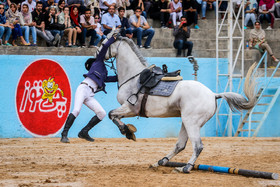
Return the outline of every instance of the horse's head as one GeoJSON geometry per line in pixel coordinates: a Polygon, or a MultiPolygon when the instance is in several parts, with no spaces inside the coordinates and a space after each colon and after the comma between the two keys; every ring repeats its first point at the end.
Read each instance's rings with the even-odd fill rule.
{"type": "MultiPolygon", "coordinates": [[[[120,35],[113,44],[111,44],[105,56],[105,58],[106,60],[116,56],[117,55],[117,51],[119,46],[120,41],[122,37],[120,35]]],[[[114,35],[118,35],[119,33],[119,29],[114,29],[116,30],[111,30],[113,31],[109,33],[106,38],[102,43],[102,44],[99,49],[99,51],[101,50],[103,46],[108,40],[109,39],[114,35]]]]}

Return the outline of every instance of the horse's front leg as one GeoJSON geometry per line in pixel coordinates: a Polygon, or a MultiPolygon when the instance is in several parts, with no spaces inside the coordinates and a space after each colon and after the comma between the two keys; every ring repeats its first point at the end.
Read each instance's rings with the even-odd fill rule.
{"type": "Polygon", "coordinates": [[[112,123],[116,124],[119,129],[121,133],[121,134],[125,135],[127,139],[131,139],[135,141],[136,141],[136,137],[134,134],[137,130],[135,126],[131,124],[129,124],[125,125],[120,119],[126,117],[133,117],[137,115],[129,108],[127,104],[123,104],[122,106],[116,109],[110,111],[109,114],[109,118],[114,122],[112,123]]]}
{"type": "Polygon", "coordinates": [[[186,144],[188,140],[188,136],[187,132],[183,123],[182,122],[181,130],[180,130],[177,142],[175,146],[171,152],[163,158],[157,162],[152,165],[151,166],[151,167],[155,167],[162,166],[166,165],[166,163],[179,153],[183,150],[185,149],[186,144]]]}

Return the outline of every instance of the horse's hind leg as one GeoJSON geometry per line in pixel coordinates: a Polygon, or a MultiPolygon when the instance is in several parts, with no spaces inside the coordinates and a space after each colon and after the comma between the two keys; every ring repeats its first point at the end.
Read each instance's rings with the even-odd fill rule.
{"type": "Polygon", "coordinates": [[[160,165],[164,165],[175,156],[183,150],[185,149],[186,144],[188,140],[188,134],[185,128],[185,125],[182,123],[181,129],[179,133],[178,139],[175,146],[171,152],[163,158],[151,166],[154,167],[158,167],[160,165]]]}
{"type": "MultiPolygon", "coordinates": [[[[193,149],[193,153],[192,156],[188,162],[186,166],[180,168],[176,168],[176,170],[181,171],[179,172],[189,173],[192,169],[194,165],[195,162],[202,151],[203,149],[203,145],[201,140],[200,133],[201,123],[188,123],[185,127],[187,130],[188,135],[192,144],[193,149]]],[[[199,121],[198,119],[197,122],[199,121]]]]}

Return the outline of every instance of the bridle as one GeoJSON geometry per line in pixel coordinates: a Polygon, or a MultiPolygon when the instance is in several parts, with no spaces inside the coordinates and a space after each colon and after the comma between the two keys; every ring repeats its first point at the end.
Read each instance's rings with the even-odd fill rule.
{"type": "MultiPolygon", "coordinates": [[[[117,56],[116,54],[113,58],[111,50],[111,46],[110,45],[108,49],[109,51],[109,57],[108,59],[103,62],[105,62],[105,66],[109,67],[110,69],[114,71],[115,75],[117,75],[118,77],[117,70],[115,67],[114,62],[117,56]]],[[[96,54],[97,57],[99,53],[99,49],[97,49],[96,54]]],[[[118,49],[120,45],[121,41],[122,43],[122,38],[117,48],[117,52],[118,50],[118,49]]],[[[101,46],[103,47],[104,44],[102,42],[101,46]]],[[[106,38],[107,40],[109,39],[107,38],[106,38]]]]}
{"type": "MultiPolygon", "coordinates": [[[[114,72],[118,77],[117,70],[115,67],[114,62],[116,60],[117,54],[113,57],[112,54],[111,47],[110,45],[108,49],[109,53],[109,57],[108,59],[104,61],[106,66],[110,68],[110,69],[114,71],[114,72]]],[[[131,77],[125,81],[124,81],[120,86],[118,82],[118,88],[119,90],[121,86],[122,86],[131,80],[135,78],[139,75],[140,75],[141,72],[139,72],[139,73],[131,77]]],[[[122,38],[121,38],[116,50],[118,52],[119,47],[122,41],[123,41],[122,38]]],[[[96,57],[99,53],[99,50],[97,48],[96,55],[96,57]]],[[[102,48],[104,44],[102,42],[101,46],[102,44],[102,48]]]]}

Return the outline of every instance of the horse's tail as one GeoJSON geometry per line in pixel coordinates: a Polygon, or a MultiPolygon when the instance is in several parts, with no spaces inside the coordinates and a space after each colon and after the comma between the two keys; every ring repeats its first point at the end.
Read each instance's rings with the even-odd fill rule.
{"type": "Polygon", "coordinates": [[[216,99],[222,98],[226,100],[228,104],[232,111],[235,111],[236,108],[239,111],[245,110],[249,110],[253,108],[256,104],[257,103],[257,99],[256,94],[257,96],[256,87],[256,83],[255,79],[256,79],[255,75],[252,76],[253,71],[255,68],[257,64],[255,63],[249,68],[244,84],[244,93],[247,98],[248,99],[244,98],[241,94],[234,93],[232,92],[228,92],[217,94],[216,95],[216,99]]]}

